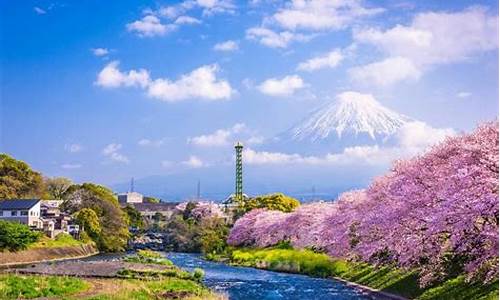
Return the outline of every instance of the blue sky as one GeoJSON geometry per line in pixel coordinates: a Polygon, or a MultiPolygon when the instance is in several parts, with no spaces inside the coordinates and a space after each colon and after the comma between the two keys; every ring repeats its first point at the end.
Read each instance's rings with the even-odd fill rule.
{"type": "MultiPolygon", "coordinates": [[[[265,150],[265,141],[290,127],[317,107],[334,100],[337,94],[348,91],[370,94],[385,106],[425,123],[427,128],[469,131],[479,122],[498,118],[498,1],[275,1],[187,0],[176,1],[1,1],[1,105],[0,150],[25,161],[48,176],[67,176],[78,182],[91,181],[122,188],[132,176],[158,196],[168,189],[168,197],[189,197],[189,192],[174,192],[175,176],[191,178],[194,186],[197,179],[232,190],[232,141],[241,139],[258,155],[265,150]],[[158,184],[156,179],[169,188],[151,188],[158,184]]],[[[377,166],[362,174],[363,166],[342,166],[360,175],[338,179],[326,168],[306,170],[288,161],[286,165],[272,162],[268,164],[250,160],[247,175],[280,174],[285,170],[304,170],[303,174],[314,174],[327,190],[329,181],[336,182],[337,190],[366,184],[370,178],[388,168],[388,163],[377,166]]],[[[275,187],[255,179],[251,192],[258,193],[277,189],[292,190],[300,179],[288,174],[277,179],[275,187]]]]}

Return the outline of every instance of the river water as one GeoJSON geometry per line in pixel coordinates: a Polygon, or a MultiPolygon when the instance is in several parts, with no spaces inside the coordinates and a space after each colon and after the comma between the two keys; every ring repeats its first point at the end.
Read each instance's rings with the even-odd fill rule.
{"type": "Polygon", "coordinates": [[[348,300],[355,299],[384,299],[378,296],[366,294],[367,293],[336,280],[328,279],[313,278],[308,276],[275,272],[251,268],[230,266],[222,263],[211,262],[202,259],[200,255],[183,253],[167,253],[166,256],[181,268],[191,271],[195,268],[202,268],[205,272],[205,277],[204,281],[207,286],[216,291],[227,295],[232,300],[265,300],[288,299],[313,300],[332,299],[348,300]]]}

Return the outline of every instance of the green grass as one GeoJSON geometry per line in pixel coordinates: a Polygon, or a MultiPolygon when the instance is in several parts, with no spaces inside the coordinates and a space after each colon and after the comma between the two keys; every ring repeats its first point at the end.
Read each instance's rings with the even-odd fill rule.
{"type": "Polygon", "coordinates": [[[49,237],[44,236],[38,241],[31,245],[30,245],[28,249],[45,248],[55,248],[73,246],[77,246],[85,244],[81,241],[74,239],[71,235],[64,233],[60,233],[53,239],[47,238],[49,237]]]}
{"type": "Polygon", "coordinates": [[[367,286],[413,299],[482,299],[487,300],[498,299],[498,281],[487,285],[466,283],[463,276],[448,280],[438,285],[424,289],[419,286],[417,273],[389,267],[376,267],[368,264],[348,262],[343,260],[332,259],[328,255],[307,250],[267,248],[268,249],[241,249],[232,251],[231,263],[238,265],[262,268],[284,272],[299,273],[319,277],[337,277],[367,286]]]}
{"type": "Polygon", "coordinates": [[[77,278],[68,277],[46,276],[30,276],[8,275],[0,275],[0,299],[29,299],[43,297],[68,296],[85,290],[90,286],[85,281],[77,278]]]}
{"type": "Polygon", "coordinates": [[[154,251],[146,250],[140,250],[135,254],[137,255],[129,256],[125,257],[123,261],[136,263],[151,264],[156,264],[168,266],[173,266],[174,264],[168,259],[164,257],[159,253],[154,251]]]}
{"type": "Polygon", "coordinates": [[[211,291],[200,284],[192,281],[175,278],[169,278],[157,281],[132,280],[128,280],[120,282],[120,289],[112,294],[101,294],[87,299],[90,300],[127,300],[131,299],[136,300],[161,299],[165,298],[174,299],[182,298],[195,299],[218,299],[217,295],[213,294],[211,291]]]}

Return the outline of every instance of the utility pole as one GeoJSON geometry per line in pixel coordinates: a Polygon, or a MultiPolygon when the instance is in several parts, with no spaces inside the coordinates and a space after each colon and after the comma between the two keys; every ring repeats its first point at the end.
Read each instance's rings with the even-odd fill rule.
{"type": "Polygon", "coordinates": [[[242,157],[243,145],[240,141],[235,144],[236,158],[236,162],[235,183],[235,198],[236,202],[241,203],[243,202],[243,178],[242,161],[242,157]]]}
{"type": "Polygon", "coordinates": [[[201,183],[199,179],[198,178],[197,187],[197,200],[199,201],[201,198],[201,183]]]}

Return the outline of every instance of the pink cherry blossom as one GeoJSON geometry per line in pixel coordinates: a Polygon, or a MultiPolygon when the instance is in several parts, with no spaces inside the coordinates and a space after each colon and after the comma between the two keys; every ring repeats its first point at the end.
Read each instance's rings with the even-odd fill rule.
{"type": "Polygon", "coordinates": [[[426,285],[443,278],[452,263],[460,265],[468,279],[491,281],[498,277],[498,236],[499,214],[498,195],[499,174],[498,121],[481,124],[473,133],[450,138],[421,155],[407,160],[396,161],[389,173],[375,179],[367,189],[344,193],[333,203],[307,203],[291,213],[272,212],[260,209],[251,211],[238,220],[231,231],[228,240],[228,244],[264,247],[275,245],[281,241],[288,241],[296,248],[312,248],[323,250],[334,257],[359,260],[377,264],[394,263],[403,268],[419,270],[421,284],[426,285]]]}

